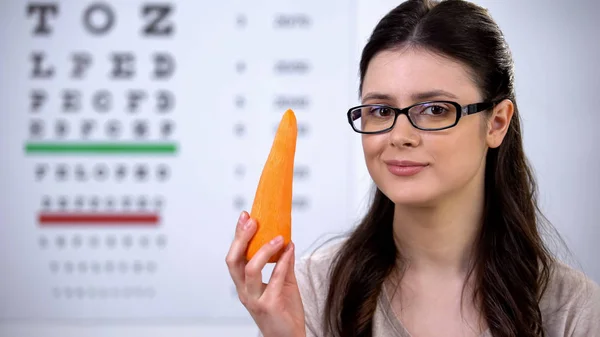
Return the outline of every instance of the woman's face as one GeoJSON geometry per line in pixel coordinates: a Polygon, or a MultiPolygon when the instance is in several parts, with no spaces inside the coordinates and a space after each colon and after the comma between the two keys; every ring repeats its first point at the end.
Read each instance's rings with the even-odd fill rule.
{"type": "MultiPolygon", "coordinates": [[[[397,204],[429,205],[443,197],[454,196],[459,191],[470,188],[477,189],[483,182],[487,147],[499,146],[507,126],[502,124],[502,114],[489,124],[485,111],[461,118],[457,126],[441,131],[422,131],[413,127],[404,115],[399,116],[396,124],[392,130],[384,134],[362,135],[363,150],[368,170],[374,181],[382,192],[397,204]],[[409,172],[414,168],[401,168],[398,164],[403,161],[417,162],[425,166],[416,172],[409,172]],[[493,125],[492,130],[487,130],[489,125],[493,125]]],[[[378,53],[370,62],[363,83],[361,100],[363,104],[383,104],[401,108],[428,100],[446,100],[455,101],[462,106],[482,102],[482,96],[466,69],[459,63],[423,50],[405,49],[378,53]]]]}

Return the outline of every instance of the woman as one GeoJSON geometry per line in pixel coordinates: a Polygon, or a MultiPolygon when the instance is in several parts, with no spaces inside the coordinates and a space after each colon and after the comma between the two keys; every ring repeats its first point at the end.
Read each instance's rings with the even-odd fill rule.
{"type": "Polygon", "coordinates": [[[314,254],[295,266],[294,247],[290,244],[276,265],[268,285],[262,283],[261,271],[271,255],[283,248],[280,239],[266,245],[246,264],[243,252],[257,225],[243,212],[238,223],[235,237],[226,260],[240,298],[264,336],[519,336],[600,336],[600,290],[597,284],[551,256],[540,235],[543,223],[536,204],[536,185],[523,150],[519,114],[515,98],[513,68],[511,55],[500,30],[485,10],[471,3],[456,0],[440,1],[413,0],[402,3],[379,22],[362,54],[360,91],[362,106],[349,110],[348,119],[353,129],[361,134],[366,165],[376,187],[371,206],[363,220],[345,239],[314,254]]]}

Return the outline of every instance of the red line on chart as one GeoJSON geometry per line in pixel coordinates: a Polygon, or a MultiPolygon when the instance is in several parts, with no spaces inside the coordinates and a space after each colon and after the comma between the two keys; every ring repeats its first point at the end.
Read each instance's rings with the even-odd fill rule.
{"type": "Polygon", "coordinates": [[[86,226],[90,225],[99,226],[128,226],[132,225],[141,226],[154,226],[158,224],[159,220],[159,215],[154,213],[76,213],[57,213],[41,212],[38,217],[38,221],[41,226],[86,226]]]}

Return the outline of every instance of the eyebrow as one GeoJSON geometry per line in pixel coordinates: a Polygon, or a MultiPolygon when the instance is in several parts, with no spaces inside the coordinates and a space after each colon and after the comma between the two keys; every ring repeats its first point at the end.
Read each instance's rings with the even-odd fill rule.
{"type": "MultiPolygon", "coordinates": [[[[457,99],[457,96],[447,91],[441,90],[430,90],[432,91],[421,92],[410,95],[411,101],[419,101],[431,99],[435,98],[444,97],[455,99],[457,99]]],[[[385,100],[390,101],[395,99],[392,96],[387,94],[375,92],[372,92],[365,95],[363,99],[364,101],[372,99],[379,100],[385,100]]]]}

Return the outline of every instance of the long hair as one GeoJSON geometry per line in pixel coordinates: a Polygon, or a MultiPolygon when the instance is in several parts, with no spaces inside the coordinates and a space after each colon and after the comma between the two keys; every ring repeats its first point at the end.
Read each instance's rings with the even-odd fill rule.
{"type": "MultiPolygon", "coordinates": [[[[548,283],[553,257],[543,241],[540,229],[545,220],[537,205],[537,187],[533,172],[524,153],[519,113],[515,95],[512,56],[501,31],[486,10],[474,4],[460,0],[433,1],[423,0],[410,0],[404,2],[389,12],[377,25],[363,50],[360,65],[360,91],[370,60],[379,52],[400,47],[415,47],[430,50],[465,64],[486,100],[495,101],[510,99],[514,105],[514,114],[502,144],[497,148],[489,149],[486,160],[483,224],[476,245],[475,260],[469,274],[474,276],[475,296],[479,301],[483,316],[493,336],[501,337],[523,337],[544,336],[539,301],[548,283]]],[[[402,269],[402,259],[394,242],[392,225],[395,205],[376,187],[370,207],[362,220],[350,234],[334,258],[330,270],[330,284],[323,317],[324,335],[371,337],[373,317],[384,282],[396,268],[402,269]]]]}

